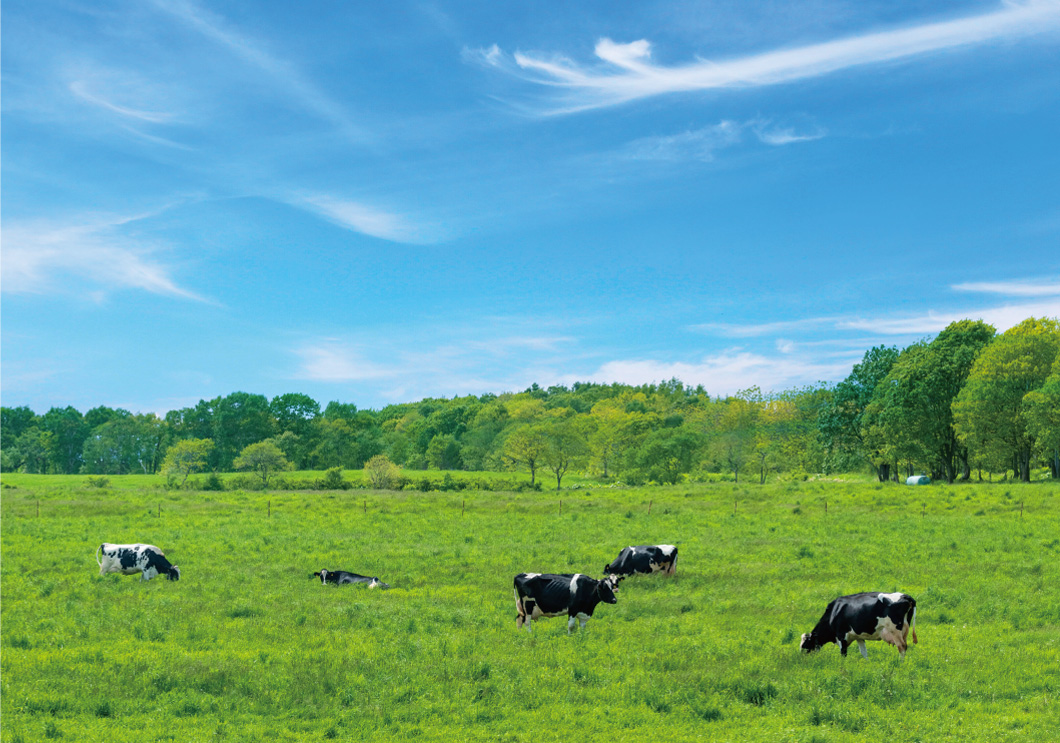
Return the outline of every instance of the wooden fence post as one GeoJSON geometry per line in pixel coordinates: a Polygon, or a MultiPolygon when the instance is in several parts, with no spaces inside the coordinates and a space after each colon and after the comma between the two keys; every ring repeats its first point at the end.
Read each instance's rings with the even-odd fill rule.
{"type": "Polygon", "coordinates": [[[36,515],[39,519],[40,513],[40,503],[39,498],[36,503],[36,515]]]}
{"type": "Polygon", "coordinates": [[[160,518],[160,502],[158,505],[157,514],[157,518],[160,518]]]}
{"type": "Polygon", "coordinates": [[[466,501],[462,500],[461,514],[463,518],[465,511],[465,502],[466,501]]]}
{"type": "Polygon", "coordinates": [[[827,516],[828,510],[827,504],[827,500],[825,500],[824,503],[824,512],[825,516],[827,516]]]}
{"type": "Polygon", "coordinates": [[[653,499],[650,499],[649,503],[648,512],[649,517],[652,509],[653,499]]]}
{"type": "Polygon", "coordinates": [[[364,512],[366,515],[367,511],[367,501],[365,498],[364,503],[364,512]]]}
{"type": "Polygon", "coordinates": [[[267,503],[267,517],[271,519],[271,498],[267,503]]]}

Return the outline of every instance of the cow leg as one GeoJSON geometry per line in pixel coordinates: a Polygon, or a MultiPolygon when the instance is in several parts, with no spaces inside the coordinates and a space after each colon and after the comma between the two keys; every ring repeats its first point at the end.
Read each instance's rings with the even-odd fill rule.
{"type": "Polygon", "coordinates": [[[524,614],[523,621],[525,626],[530,634],[532,634],[532,624],[535,605],[533,601],[528,601],[524,600],[523,607],[524,614]]]}
{"type": "MultiPolygon", "coordinates": [[[[576,618],[574,615],[570,615],[568,623],[568,635],[571,634],[575,626],[576,618]]],[[[584,628],[584,623],[583,626],[584,628]]]]}
{"type": "Polygon", "coordinates": [[[845,657],[847,654],[847,650],[850,643],[844,639],[839,639],[838,642],[840,648],[841,656],[845,657]]]}
{"type": "Polygon", "coordinates": [[[580,621],[580,626],[582,630],[584,630],[587,624],[587,618],[583,617],[581,617],[579,621],[580,621]]]}
{"type": "Polygon", "coordinates": [[[857,642],[859,650],[863,658],[867,659],[867,649],[865,641],[860,638],[857,642]]]}

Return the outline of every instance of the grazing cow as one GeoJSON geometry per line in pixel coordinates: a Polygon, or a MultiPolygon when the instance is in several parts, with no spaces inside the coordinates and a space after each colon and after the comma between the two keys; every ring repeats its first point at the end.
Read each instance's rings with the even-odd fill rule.
{"type": "Polygon", "coordinates": [[[116,544],[104,543],[97,549],[96,558],[100,568],[100,576],[113,572],[127,574],[141,573],[141,580],[149,580],[160,574],[166,575],[169,580],[180,580],[180,569],[168,561],[158,547],[146,544],[116,544]]]}
{"type": "Polygon", "coordinates": [[[532,634],[532,620],[544,617],[553,617],[565,614],[569,616],[568,635],[572,632],[577,618],[583,630],[596,607],[601,602],[617,604],[616,592],[618,583],[624,578],[612,575],[602,580],[597,580],[581,574],[555,574],[521,573],[514,577],[514,587],[517,611],[516,623],[518,628],[525,626],[532,634]]]}
{"type": "Polygon", "coordinates": [[[865,640],[882,640],[893,645],[898,649],[900,658],[904,658],[907,647],[907,636],[911,631],[913,643],[917,643],[915,624],[916,602],[912,597],[902,593],[867,592],[840,597],[829,603],[822,617],[812,631],[802,635],[800,647],[805,653],[813,652],[828,643],[838,643],[844,657],[851,642],[856,641],[863,657],[867,658],[865,640]]]}
{"type": "Polygon", "coordinates": [[[337,571],[331,571],[323,569],[318,572],[313,573],[309,579],[319,578],[323,586],[329,583],[337,585],[351,584],[355,584],[359,583],[368,584],[368,588],[372,589],[376,588],[387,589],[391,588],[388,584],[384,583],[377,577],[370,577],[341,570],[337,571]]]}
{"type": "Polygon", "coordinates": [[[624,576],[639,573],[649,574],[660,572],[666,575],[675,575],[678,551],[677,547],[670,545],[643,545],[623,548],[617,558],[603,569],[605,574],[615,574],[624,576]]]}

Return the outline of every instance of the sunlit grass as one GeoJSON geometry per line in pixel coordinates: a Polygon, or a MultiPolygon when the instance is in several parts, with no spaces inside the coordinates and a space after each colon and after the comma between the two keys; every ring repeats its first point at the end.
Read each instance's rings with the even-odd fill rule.
{"type": "Polygon", "coordinates": [[[160,478],[116,477],[102,490],[71,478],[4,476],[2,495],[2,740],[421,740],[692,739],[747,741],[850,741],[887,737],[927,741],[1047,740],[1060,726],[1060,487],[1040,484],[911,488],[890,484],[814,482],[772,486],[720,484],[549,493],[313,491],[196,493],[164,490],[160,478]],[[515,629],[511,576],[525,570],[597,574],[623,545],[662,542],[680,546],[677,579],[632,578],[624,583],[616,606],[601,606],[585,631],[568,637],[562,618],[539,622],[531,636],[515,629]],[[903,590],[917,597],[919,642],[901,663],[892,647],[870,642],[869,659],[841,658],[833,645],[810,657],[798,653],[798,635],[810,629],[831,597],[860,590],[903,590]],[[102,541],[155,543],[183,570],[180,583],[98,574],[93,553],[102,541]],[[393,590],[323,587],[308,574],[323,567],[379,575],[393,590]]]}

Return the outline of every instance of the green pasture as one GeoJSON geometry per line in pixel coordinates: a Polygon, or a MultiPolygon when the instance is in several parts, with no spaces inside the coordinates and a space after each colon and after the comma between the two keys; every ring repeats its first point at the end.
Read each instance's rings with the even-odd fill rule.
{"type": "Polygon", "coordinates": [[[376,492],[372,491],[196,492],[166,490],[160,477],[113,477],[106,488],[86,486],[84,477],[13,475],[3,477],[0,599],[1,741],[484,741],[925,741],[1056,741],[1060,733],[1060,486],[1042,483],[913,487],[846,481],[762,486],[722,483],[655,488],[604,488],[554,492],[376,492]],[[593,576],[627,544],[674,543],[681,549],[676,579],[639,577],[623,582],[616,606],[601,605],[585,630],[568,637],[564,618],[537,622],[532,636],[516,629],[511,577],[523,571],[588,573],[593,576]],[[830,646],[809,657],[798,652],[798,636],[812,628],[829,599],[862,590],[906,591],[918,599],[918,643],[901,663],[892,647],[870,642],[868,660],[830,646]],[[153,542],[183,571],[181,582],[98,574],[94,551],[103,542],[153,542]],[[323,567],[379,575],[393,590],[323,587],[308,574],[323,567]]]}

